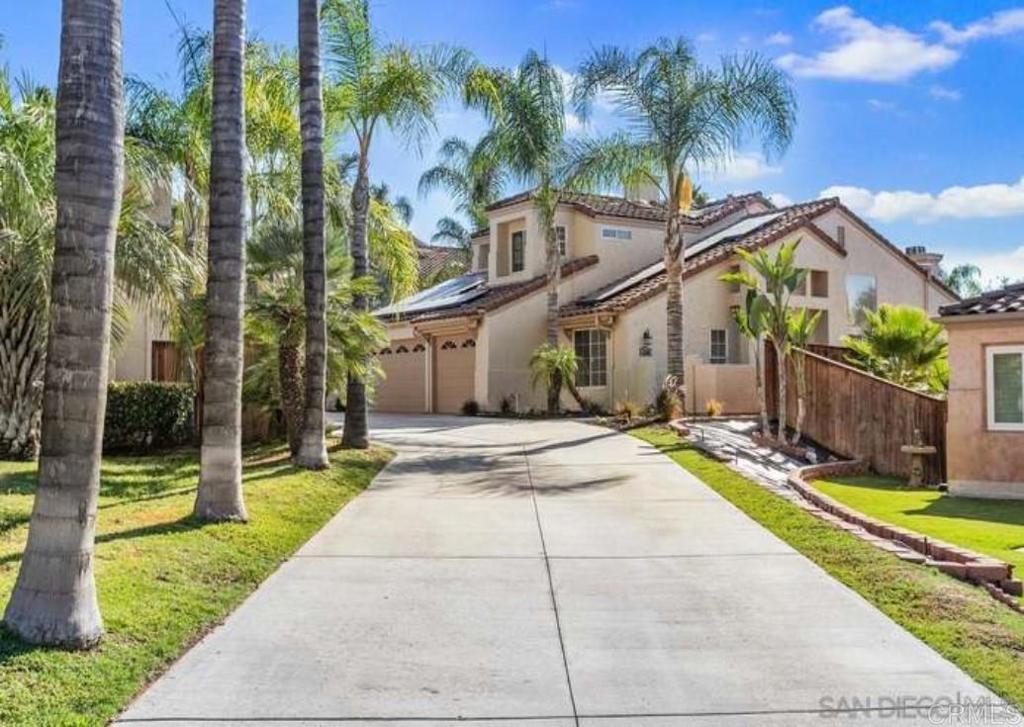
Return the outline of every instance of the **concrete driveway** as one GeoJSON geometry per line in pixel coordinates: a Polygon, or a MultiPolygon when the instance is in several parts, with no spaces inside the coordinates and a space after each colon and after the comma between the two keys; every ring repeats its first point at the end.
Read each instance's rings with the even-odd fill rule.
{"type": "Polygon", "coordinates": [[[399,449],[400,457],[236,611],[135,702],[120,723],[326,725],[448,725],[463,721],[501,727],[645,727],[743,725],[792,726],[852,723],[952,724],[923,715],[893,714],[890,701],[992,696],[965,675],[651,447],[633,438],[573,422],[516,422],[448,417],[377,417],[375,438],[399,449]],[[821,710],[869,707],[855,714],[821,710]]]}

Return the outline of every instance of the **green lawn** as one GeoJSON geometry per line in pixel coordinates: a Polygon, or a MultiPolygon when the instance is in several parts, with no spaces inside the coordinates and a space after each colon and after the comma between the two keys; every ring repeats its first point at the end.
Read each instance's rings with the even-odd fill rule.
{"type": "MultiPolygon", "coordinates": [[[[111,458],[104,461],[97,540],[96,573],[100,603],[107,634],[101,646],[88,654],[29,647],[0,629],[0,725],[101,725],[117,714],[138,691],[230,611],[349,500],[361,491],[391,456],[384,450],[332,452],[333,469],[317,474],[292,468],[281,447],[261,447],[248,453],[244,478],[250,524],[201,525],[189,518],[198,474],[197,452],[191,451],[148,458],[111,458]]],[[[6,603],[17,572],[25,540],[35,477],[33,464],[0,462],[0,609],[6,603]]]]}
{"type": "MultiPolygon", "coordinates": [[[[1024,616],[995,601],[984,591],[927,568],[902,561],[817,518],[731,470],[723,464],[707,458],[664,428],[645,428],[631,433],[653,444],[762,525],[827,571],[969,674],[1018,707],[1024,707],[1024,616]]],[[[750,593],[752,607],[756,607],[756,593],[750,593]]]]}
{"type": "Polygon", "coordinates": [[[861,512],[881,520],[1003,560],[1014,565],[1018,576],[1024,575],[1024,550],[1017,550],[1024,547],[1024,501],[991,500],[951,497],[930,489],[903,489],[899,481],[888,478],[864,476],[814,482],[814,486],[831,497],[861,512]]]}

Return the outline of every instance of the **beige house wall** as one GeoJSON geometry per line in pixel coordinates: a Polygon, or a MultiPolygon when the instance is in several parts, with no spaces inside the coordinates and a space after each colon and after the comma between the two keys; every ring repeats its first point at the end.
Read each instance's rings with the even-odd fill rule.
{"type": "Polygon", "coordinates": [[[1005,497],[1024,498],[1024,432],[1010,431],[989,431],[987,423],[986,347],[991,345],[1024,344],[1024,319],[976,320],[972,319],[941,320],[948,325],[950,372],[949,415],[947,426],[947,473],[951,493],[970,497],[1005,497]]]}
{"type": "Polygon", "coordinates": [[[170,333],[166,324],[160,316],[132,302],[129,316],[130,325],[126,338],[118,348],[112,352],[110,375],[111,380],[147,381],[152,379],[152,342],[170,340],[170,333]]]}

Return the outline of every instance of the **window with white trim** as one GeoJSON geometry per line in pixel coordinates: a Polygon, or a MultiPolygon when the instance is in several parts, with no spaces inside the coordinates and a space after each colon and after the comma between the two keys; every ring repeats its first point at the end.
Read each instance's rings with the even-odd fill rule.
{"type": "Polygon", "coordinates": [[[524,270],[525,264],[525,231],[512,232],[511,239],[511,253],[512,263],[511,268],[513,273],[524,270]]]}
{"type": "Polygon", "coordinates": [[[602,238],[610,240],[632,240],[632,231],[628,229],[604,227],[606,228],[602,228],[602,238]]]}
{"type": "Polygon", "coordinates": [[[987,405],[988,430],[1024,431],[1024,345],[1013,346],[991,346],[986,349],[987,405]]]}
{"type": "Polygon", "coordinates": [[[728,362],[728,338],[726,329],[710,329],[710,354],[709,361],[713,364],[723,364],[728,362]]]}
{"type": "Polygon", "coordinates": [[[576,384],[580,387],[607,386],[607,332],[597,329],[576,330],[573,335],[573,342],[578,368],[576,384]]]}
{"type": "Polygon", "coordinates": [[[566,228],[563,226],[556,226],[555,230],[556,232],[556,238],[559,254],[562,258],[567,255],[567,239],[566,228]]]}

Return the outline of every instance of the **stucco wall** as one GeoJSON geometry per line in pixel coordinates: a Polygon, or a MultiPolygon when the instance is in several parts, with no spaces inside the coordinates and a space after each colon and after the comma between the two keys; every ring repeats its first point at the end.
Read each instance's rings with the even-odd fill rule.
{"type": "Polygon", "coordinates": [[[949,415],[947,425],[947,465],[950,491],[958,495],[1024,498],[1024,432],[989,431],[987,427],[987,407],[985,347],[989,345],[1010,344],[1024,344],[1024,320],[981,321],[956,321],[948,326],[950,370],[949,415]]]}
{"type": "Polygon", "coordinates": [[[147,381],[152,378],[152,360],[151,351],[153,342],[170,340],[170,334],[166,325],[160,317],[135,304],[130,304],[130,325],[127,336],[122,343],[112,354],[111,380],[147,381]]]}

